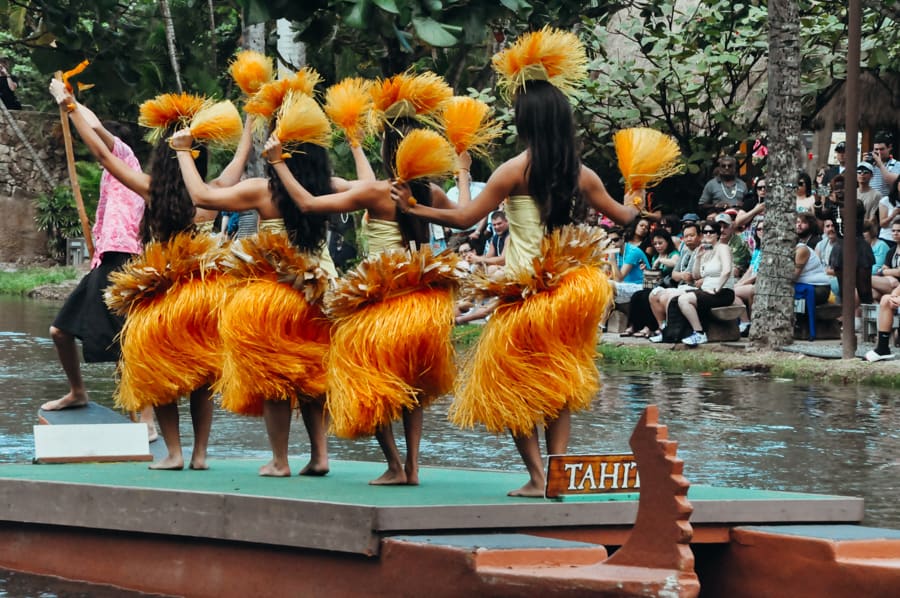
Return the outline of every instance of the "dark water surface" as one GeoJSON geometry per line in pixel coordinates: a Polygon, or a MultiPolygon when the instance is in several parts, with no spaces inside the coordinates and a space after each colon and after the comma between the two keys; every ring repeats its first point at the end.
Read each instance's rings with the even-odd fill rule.
{"type": "MultiPolygon", "coordinates": [[[[679,455],[685,462],[685,475],[692,483],[865,497],[867,525],[900,528],[900,506],[896,498],[900,473],[900,400],[893,391],[854,386],[819,386],[740,373],[711,376],[694,373],[668,373],[609,370],[603,372],[604,386],[591,411],[573,418],[571,453],[618,452],[628,449],[627,440],[644,406],[658,404],[661,422],[669,425],[669,438],[679,441],[679,455]]],[[[59,303],[0,297],[0,432],[0,462],[29,462],[33,455],[32,429],[40,403],[66,393],[67,386],[47,330],[59,303]]],[[[491,436],[479,431],[459,431],[446,422],[446,402],[426,411],[421,464],[523,470],[511,439],[491,436]]],[[[215,458],[270,456],[262,420],[242,418],[217,410],[210,445],[210,466],[215,467],[215,458]]],[[[0,596],[89,596],[94,592],[40,578],[25,577],[0,571],[0,596]]],[[[111,407],[114,367],[110,364],[86,364],[83,372],[93,400],[111,407]]],[[[381,461],[381,454],[374,440],[347,441],[332,439],[329,446],[332,458],[381,461]]],[[[296,422],[291,439],[292,467],[297,470],[304,465],[308,447],[302,425],[296,422]]],[[[182,419],[183,442],[191,446],[190,420],[185,407],[182,419]]]]}

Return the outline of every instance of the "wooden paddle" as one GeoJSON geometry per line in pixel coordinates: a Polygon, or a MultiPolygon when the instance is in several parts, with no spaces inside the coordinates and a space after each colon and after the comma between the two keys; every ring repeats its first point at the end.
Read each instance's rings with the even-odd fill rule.
{"type": "MultiPolygon", "coordinates": [[[[93,257],[94,249],[89,219],[84,204],[79,185],[75,164],[73,145],[68,116],[66,106],[59,106],[61,123],[66,153],[68,174],[80,220],[83,233],[86,243],[89,257],[93,257]]],[[[62,79],[62,72],[58,71],[54,74],[57,79],[62,79]]]]}

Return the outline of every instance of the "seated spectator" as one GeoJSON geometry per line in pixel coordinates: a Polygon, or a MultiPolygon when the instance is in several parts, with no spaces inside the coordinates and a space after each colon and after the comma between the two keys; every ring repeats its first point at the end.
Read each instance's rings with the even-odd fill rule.
{"type": "Polygon", "coordinates": [[[798,171],[798,181],[796,189],[796,211],[799,213],[812,213],[814,209],[814,204],[817,203],[810,176],[804,171],[798,171]]]}
{"type": "Polygon", "coordinates": [[[673,214],[667,214],[662,217],[659,224],[659,228],[665,229],[669,234],[675,247],[680,249],[681,243],[681,223],[677,216],[673,214]]]}
{"type": "Polygon", "coordinates": [[[693,282],[693,263],[696,249],[700,243],[699,225],[694,221],[684,225],[682,232],[683,241],[678,260],[672,272],[671,277],[673,288],[666,288],[658,287],[652,290],[648,298],[654,318],[654,322],[658,323],[655,334],[650,337],[651,342],[662,342],[663,336],[659,331],[666,327],[666,316],[669,305],[672,299],[683,293],[694,289],[693,282]]]}
{"type": "MultiPolygon", "coordinates": [[[[803,296],[806,289],[812,287],[813,300],[815,305],[821,305],[827,303],[831,290],[830,282],[826,273],[824,265],[819,258],[817,254],[804,243],[798,243],[795,248],[794,288],[796,296],[803,296]]],[[[808,304],[805,309],[810,310],[808,304]]]]}
{"type": "Polygon", "coordinates": [[[650,242],[650,220],[642,216],[636,220],[624,230],[624,237],[627,243],[639,249],[647,255],[649,259],[652,254],[652,250],[650,242]]]}
{"type": "Polygon", "coordinates": [[[506,214],[501,210],[497,210],[491,216],[491,225],[494,232],[488,240],[487,247],[483,255],[476,255],[471,258],[473,263],[485,265],[488,276],[493,276],[502,272],[505,266],[506,258],[507,241],[509,234],[509,226],[506,214]]]}
{"type": "Polygon", "coordinates": [[[900,190],[897,189],[900,184],[900,176],[889,186],[889,194],[881,199],[879,203],[879,221],[880,229],[877,236],[890,247],[894,245],[894,240],[891,234],[891,228],[894,221],[900,218],[900,190]]]}
{"type": "MultiPolygon", "coordinates": [[[[856,274],[855,304],[858,312],[860,303],[873,304],[872,286],[872,265],[876,262],[871,246],[863,237],[865,208],[862,202],[857,201],[856,219],[857,230],[860,232],[855,240],[856,248],[856,262],[855,266],[856,274]]],[[[837,243],[832,250],[830,264],[839,282],[840,295],[843,301],[847,301],[842,272],[844,267],[843,260],[843,243],[837,243]]],[[[839,236],[844,232],[839,229],[839,236]]],[[[839,174],[832,182],[841,176],[839,174]]],[[[841,189],[841,203],[843,192],[841,189]]]]}
{"type": "MultiPolygon", "coordinates": [[[[455,321],[457,325],[485,319],[491,314],[498,304],[492,301],[477,303],[465,298],[460,298],[456,303],[454,310],[455,321]]],[[[477,256],[469,243],[465,242],[459,246],[457,251],[461,258],[457,265],[462,278],[484,267],[474,261],[477,256]]]]}
{"type": "MultiPolygon", "coordinates": [[[[765,213],[765,201],[767,194],[767,187],[765,177],[759,177],[756,181],[754,187],[756,195],[756,203],[748,209],[740,210],[734,220],[734,226],[736,230],[741,230],[757,218],[765,213]]],[[[742,236],[749,246],[750,234],[749,228],[742,236]]],[[[749,249],[753,250],[752,245],[749,249]]]]}
{"type": "Polygon", "coordinates": [[[685,345],[692,346],[707,343],[707,338],[701,322],[709,317],[710,309],[732,305],[734,300],[734,267],[731,249],[725,242],[720,242],[721,228],[719,222],[705,222],[701,230],[702,237],[693,266],[693,275],[695,282],[700,287],[697,291],[681,294],[677,299],[678,308],[694,332],[681,340],[685,345]]]}
{"type": "Polygon", "coordinates": [[[889,344],[893,329],[894,318],[900,307],[900,286],[893,289],[890,293],[882,296],[880,301],[878,313],[877,336],[876,347],[865,354],[865,359],[870,362],[894,359],[895,356],[889,347],[889,344]]]}
{"type": "Polygon", "coordinates": [[[798,236],[800,242],[804,243],[813,250],[821,239],[818,233],[818,222],[816,216],[811,212],[803,212],[797,214],[795,224],[795,230],[798,236]]]}
{"type": "Polygon", "coordinates": [[[734,305],[743,305],[745,309],[740,318],[739,329],[742,336],[746,336],[750,331],[752,306],[755,296],[755,284],[762,252],[761,246],[764,230],[764,223],[760,222],[753,227],[754,249],[748,269],[740,279],[734,285],[735,300],[734,305]]]}
{"type": "MultiPolygon", "coordinates": [[[[872,280],[873,297],[877,302],[883,295],[891,293],[897,286],[900,281],[900,253],[896,245],[889,250],[882,265],[879,267],[872,266],[874,270],[872,280]]],[[[891,231],[894,238],[897,242],[900,242],[900,220],[893,222],[891,231]]]]}
{"type": "Polygon", "coordinates": [[[612,280],[615,291],[615,303],[620,304],[629,302],[633,294],[643,288],[643,268],[649,268],[650,264],[645,253],[635,246],[625,241],[622,229],[615,227],[608,232],[611,243],[611,250],[615,255],[616,260],[611,260],[612,280]]]}
{"type": "Polygon", "coordinates": [[[863,222],[863,236],[866,241],[871,247],[875,260],[872,266],[872,276],[876,275],[884,266],[890,248],[884,241],[878,238],[878,227],[874,222],[863,222]]]}
{"type": "Polygon", "coordinates": [[[837,231],[835,224],[831,219],[826,219],[823,224],[823,239],[815,246],[815,251],[821,261],[825,265],[826,273],[829,278],[831,290],[835,297],[839,298],[839,285],[833,269],[830,265],[831,254],[834,248],[839,242],[837,231]]]}
{"type": "Polygon", "coordinates": [[[735,234],[732,217],[727,213],[721,213],[716,216],[714,221],[718,224],[720,229],[719,242],[726,244],[730,247],[733,258],[734,276],[739,277],[746,271],[749,266],[750,260],[750,250],[747,244],[740,235],[735,234]]]}
{"type": "MultiPolygon", "coordinates": [[[[671,237],[666,229],[660,228],[652,233],[651,238],[656,256],[653,260],[651,270],[658,273],[656,284],[651,289],[646,286],[632,295],[628,315],[628,326],[621,336],[635,336],[647,338],[657,333],[658,323],[654,317],[649,302],[649,296],[656,287],[669,288],[672,284],[671,275],[678,261],[679,253],[675,247],[671,237]]],[[[645,284],[647,278],[645,271],[645,284]]]]}

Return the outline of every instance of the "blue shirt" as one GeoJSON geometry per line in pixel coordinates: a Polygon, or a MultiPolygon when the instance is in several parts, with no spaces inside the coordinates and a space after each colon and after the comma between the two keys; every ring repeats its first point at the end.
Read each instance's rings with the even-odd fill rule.
{"type": "Polygon", "coordinates": [[[643,284],[643,270],[639,267],[642,262],[646,268],[650,268],[650,264],[645,253],[639,248],[629,243],[624,243],[624,254],[619,254],[618,259],[618,264],[620,271],[625,264],[629,264],[633,267],[625,276],[622,282],[643,284]]]}

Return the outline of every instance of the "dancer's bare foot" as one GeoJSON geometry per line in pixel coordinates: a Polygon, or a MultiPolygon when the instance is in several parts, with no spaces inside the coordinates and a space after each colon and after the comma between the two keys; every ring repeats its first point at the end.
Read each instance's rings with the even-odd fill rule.
{"type": "Polygon", "coordinates": [[[159,461],[152,463],[148,468],[152,470],[183,470],[184,466],[183,458],[179,456],[171,456],[171,455],[159,461]]]}
{"type": "Polygon", "coordinates": [[[389,469],[379,477],[369,482],[370,485],[407,485],[407,480],[405,472],[401,470],[393,470],[389,469]]]}
{"type": "Polygon", "coordinates": [[[75,394],[71,392],[58,399],[46,402],[41,406],[42,410],[48,411],[65,410],[63,409],[82,407],[86,406],[89,402],[87,394],[75,394]]]}
{"type": "Polygon", "coordinates": [[[416,486],[419,485],[418,468],[405,467],[406,485],[416,486]]]}
{"type": "Polygon", "coordinates": [[[544,489],[543,485],[539,485],[529,482],[520,488],[512,491],[508,492],[508,496],[542,498],[544,497],[544,489]]]}
{"type": "Polygon", "coordinates": [[[288,464],[280,465],[282,464],[276,464],[274,460],[273,460],[259,468],[259,475],[266,477],[289,477],[291,474],[290,468],[288,464]]]}
{"type": "Polygon", "coordinates": [[[189,466],[191,470],[208,470],[209,468],[205,457],[192,456],[189,466]]]}
{"type": "Polygon", "coordinates": [[[327,475],[330,470],[327,459],[322,462],[318,462],[311,460],[298,474],[302,476],[308,476],[319,477],[327,475]]]}

